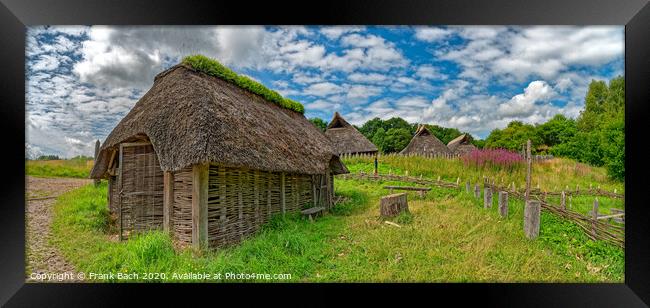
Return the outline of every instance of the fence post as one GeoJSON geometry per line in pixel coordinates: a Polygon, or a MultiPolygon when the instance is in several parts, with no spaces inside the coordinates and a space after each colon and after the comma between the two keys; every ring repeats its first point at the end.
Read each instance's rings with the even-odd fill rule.
{"type": "Polygon", "coordinates": [[[476,198],[480,198],[480,188],[479,184],[475,184],[474,193],[474,194],[476,198]]]}
{"type": "Polygon", "coordinates": [[[530,194],[531,176],[532,159],[531,156],[531,141],[530,138],[527,142],[526,147],[527,170],[526,176],[526,180],[525,201],[525,205],[529,199],[530,194]]]}
{"type": "Polygon", "coordinates": [[[491,188],[489,187],[485,187],[484,190],[484,208],[491,208],[492,206],[492,199],[491,188]]]}
{"type": "Polygon", "coordinates": [[[526,202],[524,213],[524,232],[526,237],[530,239],[535,239],[539,235],[540,223],[540,202],[536,200],[530,200],[526,202]]]}
{"type": "MultiPolygon", "coordinates": [[[[93,164],[96,164],[98,159],[98,157],[100,150],[100,141],[98,140],[96,140],[95,147],[94,159],[93,164]]],[[[98,187],[100,183],[100,179],[95,179],[93,180],[95,188],[96,187],[98,187]]]]}
{"type": "Polygon", "coordinates": [[[470,183],[469,179],[466,183],[466,192],[469,193],[470,193],[471,187],[470,188],[470,183]]]}
{"type": "Polygon", "coordinates": [[[507,217],[508,213],[508,193],[505,191],[499,191],[498,202],[498,207],[501,217],[507,217]]]}
{"type": "Polygon", "coordinates": [[[566,210],[566,195],[565,191],[562,191],[561,194],[561,208],[564,210],[566,210]]]}
{"type": "Polygon", "coordinates": [[[595,241],[597,233],[596,232],[596,226],[598,215],[599,202],[597,198],[594,201],[593,205],[592,216],[592,235],[595,241]]]}

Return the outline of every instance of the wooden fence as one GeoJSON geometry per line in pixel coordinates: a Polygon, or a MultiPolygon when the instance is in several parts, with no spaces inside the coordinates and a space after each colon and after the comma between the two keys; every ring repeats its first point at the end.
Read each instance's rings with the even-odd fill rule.
{"type": "MultiPolygon", "coordinates": [[[[566,204],[562,205],[555,205],[550,203],[546,200],[546,196],[553,195],[557,195],[561,196],[563,192],[546,192],[536,189],[531,188],[530,193],[531,199],[539,201],[542,209],[563,218],[571,221],[584,230],[588,237],[594,240],[601,240],[618,246],[624,248],[624,225],[619,223],[611,222],[610,218],[624,217],[624,213],[620,214],[606,215],[598,216],[597,201],[591,216],[587,216],[572,210],[566,208],[566,204]]],[[[399,181],[413,183],[421,185],[428,185],[446,188],[461,189],[461,181],[458,177],[456,182],[441,181],[440,177],[436,180],[426,178],[403,175],[387,174],[377,174],[377,175],[360,172],[340,175],[336,176],[345,179],[384,181],[399,181]]],[[[525,199],[525,190],[517,190],[514,185],[505,187],[497,185],[492,181],[484,179],[484,188],[488,188],[492,193],[507,192],[509,196],[523,200],[525,199]]],[[[624,199],[624,195],[605,191],[598,188],[580,191],[564,192],[566,196],[579,194],[584,195],[601,196],[624,199]]],[[[471,189],[472,187],[479,188],[477,184],[472,186],[468,180],[464,186],[468,193],[472,193],[478,198],[480,198],[480,191],[477,193],[471,189]]]]}
{"type": "MultiPolygon", "coordinates": [[[[624,217],[624,213],[622,214],[607,215],[599,216],[598,211],[598,202],[596,198],[593,209],[590,216],[584,215],[575,211],[566,208],[566,204],[561,205],[552,204],[545,199],[544,194],[533,194],[533,191],[531,190],[530,198],[540,202],[542,209],[573,222],[583,230],[593,240],[601,240],[618,246],[624,248],[624,225],[619,223],[612,222],[608,219],[618,217],[624,217]]],[[[517,191],[508,187],[498,186],[488,180],[484,182],[484,187],[488,187],[493,191],[506,191],[511,196],[523,200],[525,199],[525,193],[521,191],[517,191]]]]}

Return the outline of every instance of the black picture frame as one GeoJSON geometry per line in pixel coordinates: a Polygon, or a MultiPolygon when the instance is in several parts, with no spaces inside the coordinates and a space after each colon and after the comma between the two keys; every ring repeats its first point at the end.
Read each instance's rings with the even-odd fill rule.
{"type": "Polygon", "coordinates": [[[460,0],[430,1],[421,0],[399,1],[331,1],[315,3],[243,2],[109,1],[70,0],[54,2],[42,0],[36,1],[0,0],[0,57],[2,72],[0,86],[1,117],[0,132],[4,132],[2,189],[0,214],[0,302],[9,306],[112,306],[125,304],[125,295],[152,304],[157,301],[169,304],[172,300],[186,303],[201,296],[218,305],[230,300],[235,304],[296,304],[300,305],[348,303],[343,294],[360,297],[366,305],[371,301],[403,303],[412,299],[423,300],[425,304],[443,304],[450,301],[455,304],[474,303],[490,306],[537,306],[642,307],[650,304],[650,260],[649,213],[645,188],[649,165],[644,145],[644,133],[648,126],[650,71],[650,4],[644,0],[570,0],[523,1],[507,0],[477,1],[460,0]],[[25,26],[45,24],[59,25],[98,24],[116,25],[255,24],[327,24],[498,25],[625,25],[626,143],[626,191],[627,197],[626,222],[625,283],[565,284],[538,283],[422,284],[218,284],[25,284],[25,171],[24,167],[25,117],[25,26]]]}

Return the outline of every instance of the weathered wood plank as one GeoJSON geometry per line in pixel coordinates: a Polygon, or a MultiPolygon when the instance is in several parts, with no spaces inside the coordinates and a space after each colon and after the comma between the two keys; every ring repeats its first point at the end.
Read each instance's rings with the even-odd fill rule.
{"type": "Polygon", "coordinates": [[[387,189],[403,190],[416,191],[429,191],[432,189],[429,187],[419,187],[401,186],[385,186],[382,188],[387,189]]]}
{"type": "Polygon", "coordinates": [[[508,213],[508,192],[504,191],[500,191],[498,197],[498,207],[501,217],[507,217],[508,213]]]}
{"type": "Polygon", "coordinates": [[[487,209],[492,207],[492,191],[490,187],[485,187],[484,190],[484,208],[487,209]]]}
{"type": "Polygon", "coordinates": [[[530,200],[526,203],[524,213],[524,232],[527,238],[532,239],[537,238],[539,234],[540,224],[540,212],[541,208],[540,206],[540,202],[536,200],[530,200]]]}

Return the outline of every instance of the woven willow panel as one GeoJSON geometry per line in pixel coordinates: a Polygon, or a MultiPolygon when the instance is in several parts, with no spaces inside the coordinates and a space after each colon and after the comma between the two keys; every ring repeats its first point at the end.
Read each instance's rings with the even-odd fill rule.
{"type": "Polygon", "coordinates": [[[117,185],[118,187],[117,177],[115,176],[110,176],[108,182],[109,180],[109,193],[108,191],[109,197],[108,195],[109,203],[109,213],[117,215],[118,209],[118,202],[119,198],[118,193],[119,191],[117,185]]]}
{"type": "MultiPolygon", "coordinates": [[[[281,191],[281,174],[256,170],[211,165],[209,169],[208,190],[208,239],[210,247],[222,247],[238,243],[242,240],[256,232],[275,215],[282,214],[281,191]]],[[[191,245],[192,233],[192,167],[187,167],[180,171],[174,172],[174,200],[171,220],[174,239],[182,244],[191,245]]],[[[323,176],[285,174],[285,209],[287,213],[299,211],[304,208],[313,204],[312,197],[314,190],[321,195],[326,195],[324,190],[321,194],[317,187],[312,187],[312,178],[322,179],[324,184],[323,176]]]]}
{"type": "MultiPolygon", "coordinates": [[[[267,223],[273,215],[282,213],[281,195],[281,174],[254,170],[224,167],[212,165],[209,170],[208,197],[208,240],[211,247],[221,247],[237,243],[258,231],[263,224],[267,223]]],[[[287,174],[285,178],[285,192],[286,212],[295,212],[312,203],[312,193],[311,176],[287,174]]]]}
{"type": "Polygon", "coordinates": [[[151,145],[145,146],[123,147],[122,169],[122,181],[121,185],[122,191],[121,200],[122,232],[125,237],[132,233],[155,229],[162,227],[163,209],[163,174],[156,155],[151,145]]]}
{"type": "Polygon", "coordinates": [[[192,167],[187,167],[174,173],[174,199],[171,218],[171,221],[174,239],[180,243],[191,244],[192,226],[192,167]]]}

